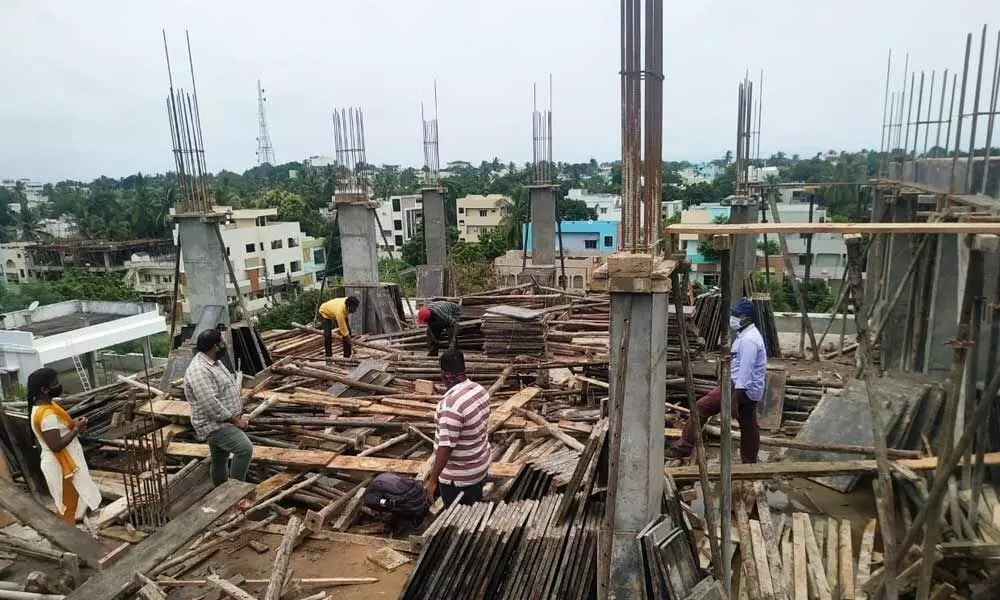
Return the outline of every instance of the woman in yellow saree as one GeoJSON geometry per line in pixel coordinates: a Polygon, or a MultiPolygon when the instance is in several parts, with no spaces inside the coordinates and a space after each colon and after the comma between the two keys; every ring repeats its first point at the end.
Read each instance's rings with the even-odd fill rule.
{"type": "Polygon", "coordinates": [[[54,401],[62,394],[62,387],[58,379],[58,372],[50,368],[41,368],[30,374],[27,384],[27,400],[31,409],[31,427],[41,450],[41,469],[57,511],[65,521],[74,524],[85,515],[88,509],[95,510],[100,506],[101,496],[89,472],[78,435],[87,428],[87,419],[82,417],[74,419],[54,401]]]}

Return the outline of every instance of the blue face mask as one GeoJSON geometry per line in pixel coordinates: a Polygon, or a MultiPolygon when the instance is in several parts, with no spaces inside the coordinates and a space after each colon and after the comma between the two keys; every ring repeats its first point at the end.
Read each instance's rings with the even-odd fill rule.
{"type": "Polygon", "coordinates": [[[738,317],[731,315],[729,317],[729,322],[730,328],[735,330],[740,328],[742,320],[738,317]]]}
{"type": "Polygon", "coordinates": [[[221,346],[218,350],[216,356],[217,360],[221,359],[226,356],[227,352],[227,347],[225,346],[221,346]]]}

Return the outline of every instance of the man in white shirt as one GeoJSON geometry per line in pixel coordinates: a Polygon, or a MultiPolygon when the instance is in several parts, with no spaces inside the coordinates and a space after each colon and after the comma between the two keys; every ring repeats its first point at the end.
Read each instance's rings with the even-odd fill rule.
{"type": "MultiPolygon", "coordinates": [[[[730,326],[736,335],[731,346],[732,356],[731,364],[732,414],[739,422],[741,439],[740,447],[741,461],[745,463],[755,463],[758,459],[760,433],[757,417],[758,403],[763,399],[767,360],[767,352],[762,336],[754,323],[755,308],[751,301],[743,299],[730,309],[730,326]]],[[[681,438],[667,449],[666,456],[670,458],[684,458],[690,456],[695,446],[693,423],[689,420],[685,426],[681,438]]],[[[716,387],[696,402],[702,426],[711,416],[721,413],[721,388],[716,387]]]]}

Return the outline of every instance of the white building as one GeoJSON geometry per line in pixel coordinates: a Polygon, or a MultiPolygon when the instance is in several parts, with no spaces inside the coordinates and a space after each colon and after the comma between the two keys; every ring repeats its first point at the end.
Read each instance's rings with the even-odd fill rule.
{"type": "MultiPolygon", "coordinates": [[[[325,252],[315,253],[315,239],[302,233],[298,222],[277,221],[277,209],[232,209],[226,206],[214,206],[215,212],[229,214],[222,230],[222,237],[239,286],[239,290],[246,300],[248,310],[253,314],[271,307],[290,297],[299,289],[309,289],[316,286],[316,274],[325,268],[325,252]],[[317,256],[324,264],[316,264],[317,256]]],[[[174,257],[156,257],[136,255],[128,263],[127,278],[146,299],[169,300],[173,290],[174,257]]],[[[227,276],[227,294],[231,302],[237,302],[236,290],[227,276]]],[[[187,310],[186,301],[181,308],[187,310]]],[[[183,258],[180,269],[183,275],[183,258]]],[[[175,244],[177,233],[176,228],[174,234],[175,244]]]]}
{"type": "Polygon", "coordinates": [[[592,194],[580,189],[570,189],[567,194],[566,198],[570,200],[577,200],[585,202],[588,208],[593,209],[597,214],[598,220],[605,221],[621,221],[621,196],[613,194],[592,194]]]}
{"type": "Polygon", "coordinates": [[[330,167],[336,165],[336,157],[324,155],[314,155],[305,159],[304,162],[307,166],[314,167],[330,167]]]}
{"type": "Polygon", "coordinates": [[[3,264],[3,276],[6,283],[11,284],[21,283],[26,280],[29,276],[28,256],[26,250],[28,246],[34,245],[34,242],[11,242],[3,244],[0,250],[0,258],[3,264]]]}
{"type": "Polygon", "coordinates": [[[418,194],[411,195],[392,196],[377,207],[376,212],[381,230],[377,243],[381,254],[387,258],[392,251],[394,258],[399,258],[399,252],[401,248],[418,230],[422,222],[422,196],[418,194]]]}
{"type": "Polygon", "coordinates": [[[0,186],[13,191],[20,185],[26,201],[30,208],[34,208],[38,205],[47,201],[43,193],[44,184],[24,178],[20,179],[0,179],[0,186]]]}
{"type": "Polygon", "coordinates": [[[762,183],[767,181],[771,177],[778,178],[780,175],[778,167],[774,166],[754,167],[752,166],[748,168],[748,181],[751,183],[762,183]]]}
{"type": "Polygon", "coordinates": [[[498,229],[511,201],[509,197],[499,194],[489,194],[483,195],[471,194],[465,197],[457,199],[456,205],[459,235],[459,240],[468,243],[478,243],[480,235],[498,229]]]}
{"type": "Polygon", "coordinates": [[[79,234],[79,229],[75,220],[66,214],[57,218],[47,218],[40,221],[41,226],[46,233],[54,238],[63,239],[76,238],[79,234]]]}

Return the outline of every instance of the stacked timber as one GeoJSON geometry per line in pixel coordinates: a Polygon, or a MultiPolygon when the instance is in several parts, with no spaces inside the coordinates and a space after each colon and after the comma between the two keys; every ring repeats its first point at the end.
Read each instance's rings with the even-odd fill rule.
{"type": "Polygon", "coordinates": [[[763,338],[767,352],[768,357],[775,358],[781,358],[781,352],[780,343],[776,326],[773,308],[770,295],[765,293],[754,293],[751,299],[755,307],[755,322],[763,338]]]}
{"type": "Polygon", "coordinates": [[[562,499],[557,493],[538,500],[491,503],[477,503],[470,506],[455,504],[441,515],[424,535],[425,543],[400,599],[431,598],[443,600],[471,598],[519,599],[529,597],[543,599],[588,599],[596,597],[597,541],[599,526],[604,510],[603,503],[591,501],[565,521],[559,521],[557,511],[562,499]]]}
{"type": "Polygon", "coordinates": [[[511,358],[518,356],[526,356],[536,358],[544,358],[546,354],[548,327],[548,321],[552,312],[547,309],[528,309],[512,306],[502,305],[492,307],[486,310],[482,318],[482,329],[484,337],[483,351],[488,357],[511,358]]]}
{"type": "Polygon", "coordinates": [[[723,305],[721,292],[711,291],[699,295],[695,299],[693,320],[703,341],[703,349],[708,352],[716,352],[719,348],[719,341],[723,326],[728,328],[727,309],[723,305]]]}

